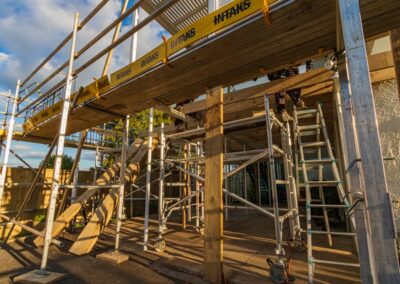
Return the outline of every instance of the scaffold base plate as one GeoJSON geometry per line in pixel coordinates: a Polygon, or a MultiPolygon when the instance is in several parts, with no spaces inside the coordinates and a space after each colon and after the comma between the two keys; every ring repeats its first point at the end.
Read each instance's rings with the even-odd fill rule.
{"type": "Polygon", "coordinates": [[[110,251],[111,252],[107,252],[96,255],[96,258],[104,261],[116,264],[120,264],[129,260],[129,256],[121,253],[120,252],[110,251]]]}
{"type": "Polygon", "coordinates": [[[38,283],[42,284],[55,283],[67,277],[67,274],[54,272],[37,270],[34,270],[27,273],[18,276],[13,279],[13,283],[30,283],[28,284],[38,283]]]}

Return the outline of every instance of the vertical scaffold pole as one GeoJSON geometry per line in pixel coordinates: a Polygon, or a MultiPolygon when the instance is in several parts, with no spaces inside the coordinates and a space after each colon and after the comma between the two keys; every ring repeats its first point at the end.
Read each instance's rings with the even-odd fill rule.
{"type": "Polygon", "coordinates": [[[298,202],[298,198],[296,186],[296,181],[293,174],[293,166],[290,164],[293,162],[292,143],[291,134],[291,130],[289,122],[286,122],[286,134],[285,132],[286,138],[286,161],[287,169],[289,180],[289,187],[291,192],[292,208],[296,210],[296,215],[292,217],[293,223],[293,231],[295,235],[292,236],[294,237],[298,236],[301,240],[301,228],[299,215],[298,202]]]}
{"type": "Polygon", "coordinates": [[[165,164],[164,162],[165,158],[165,137],[164,130],[165,126],[163,121],[161,124],[160,137],[160,159],[159,164],[160,170],[159,168],[160,174],[158,202],[158,209],[159,227],[158,232],[159,230],[159,237],[161,238],[163,230],[164,230],[163,222],[164,216],[163,212],[164,206],[164,186],[165,164]]]}
{"type": "MultiPolygon", "coordinates": [[[[137,47],[138,37],[138,33],[134,33],[131,38],[131,62],[132,62],[136,61],[137,57],[137,47]]],[[[139,8],[132,13],[132,26],[134,27],[138,25],[139,21],[139,8]]]]}
{"type": "MultiPolygon", "coordinates": [[[[229,198],[227,194],[225,194],[225,221],[227,221],[229,220],[229,216],[228,199],[229,198]]],[[[224,151],[226,155],[228,151],[227,139],[226,137],[224,140],[224,151]]],[[[228,178],[226,179],[225,180],[225,187],[228,191],[230,190],[229,185],[229,178],[228,178]]],[[[228,166],[227,164],[225,167],[227,173],[229,170],[227,168],[228,166]]]]}
{"type": "MultiPolygon", "coordinates": [[[[188,222],[191,222],[192,217],[192,213],[191,208],[192,210],[191,201],[193,199],[189,198],[187,201],[187,218],[188,222]]],[[[191,144],[189,143],[187,143],[187,158],[188,160],[186,164],[187,164],[187,170],[190,171],[191,171],[191,164],[190,160],[191,156],[191,144]]],[[[191,176],[187,174],[186,176],[187,190],[187,196],[190,196],[192,193],[191,180],[191,176]]]]}
{"type": "Polygon", "coordinates": [[[375,105],[372,90],[365,41],[359,4],[359,0],[338,0],[347,59],[351,93],[353,104],[359,144],[362,171],[364,180],[366,209],[368,213],[372,233],[373,252],[378,283],[400,283],[400,273],[396,243],[396,234],[390,196],[388,191],[384,167],[375,105]]]}
{"type": "MultiPolygon", "coordinates": [[[[293,212],[294,208],[293,197],[294,199],[293,193],[293,189],[292,187],[290,170],[288,169],[291,169],[289,158],[288,147],[289,149],[288,142],[288,136],[287,131],[288,131],[285,127],[281,127],[280,129],[281,139],[282,151],[283,149],[284,153],[282,157],[284,170],[284,178],[287,183],[289,184],[285,185],[286,191],[286,196],[289,213],[290,212],[293,212]]],[[[295,234],[295,229],[293,213],[292,213],[293,214],[289,219],[289,221],[290,233],[293,238],[295,234]]],[[[289,126],[288,122],[286,125],[289,126]]]]}
{"type": "Polygon", "coordinates": [[[0,179],[0,209],[1,207],[2,199],[4,191],[8,165],[11,146],[14,129],[15,123],[15,119],[17,108],[19,96],[20,82],[20,80],[18,80],[16,86],[15,94],[13,102],[12,112],[11,113],[10,120],[7,132],[6,144],[3,161],[1,174],[0,179]]]}
{"type": "Polygon", "coordinates": [[[148,141],[148,151],[147,160],[146,181],[146,185],[145,206],[144,229],[144,237],[143,250],[146,251],[148,250],[147,244],[148,246],[149,218],[150,197],[151,191],[151,170],[152,154],[152,150],[153,120],[153,112],[154,112],[153,108],[150,108],[149,114],[149,118],[148,141]]]}
{"type": "MultiPolygon", "coordinates": [[[[182,203],[182,228],[186,230],[188,215],[188,208],[187,204],[188,204],[187,200],[182,203]]],[[[188,195],[188,177],[187,173],[182,173],[184,186],[182,188],[182,198],[186,198],[188,195]]],[[[183,158],[185,161],[183,166],[186,171],[188,170],[188,163],[187,159],[188,159],[187,143],[186,143],[179,149],[182,150],[183,148],[183,158]]]]}
{"type": "Polygon", "coordinates": [[[59,132],[53,178],[53,183],[47,215],[45,231],[43,252],[40,270],[45,270],[47,263],[49,247],[51,243],[52,236],[51,235],[53,228],[53,224],[59,188],[59,181],[63,154],[66,129],[70,106],[70,98],[72,90],[73,74],[73,67],[75,55],[76,39],[78,28],[79,13],[75,13],[73,33],[71,44],[71,50],[65,88],[65,92],[62,113],[59,132]]]}
{"type": "MultiPolygon", "coordinates": [[[[247,185],[247,167],[246,165],[243,169],[244,176],[243,180],[244,184],[244,198],[247,202],[248,201],[247,194],[248,190],[247,185]]],[[[245,210],[247,216],[248,214],[247,203],[246,205],[245,203],[246,211],[245,210]]],[[[244,152],[246,152],[246,145],[244,145],[244,152]]]]}
{"type": "MultiPolygon", "coordinates": [[[[95,183],[97,179],[98,173],[98,162],[100,159],[99,147],[100,146],[96,145],[96,151],[94,165],[94,173],[93,180],[94,178],[93,182],[95,183]]],[[[101,164],[100,162],[100,176],[101,174],[102,162],[101,164]]]]}
{"type": "Polygon", "coordinates": [[[271,121],[269,100],[268,96],[264,96],[265,107],[266,119],[267,141],[268,149],[269,173],[270,189],[272,193],[272,203],[274,211],[275,218],[274,219],[275,226],[276,248],[275,252],[280,258],[283,254],[281,228],[279,217],[278,197],[277,194],[276,179],[275,166],[273,145],[272,136],[272,126],[271,121]]]}
{"type": "Polygon", "coordinates": [[[120,237],[120,232],[122,223],[122,219],[124,203],[124,197],[125,187],[126,179],[125,181],[126,170],[126,166],[127,152],[129,140],[129,120],[130,118],[128,114],[125,119],[123,132],[121,152],[120,171],[120,182],[118,194],[118,198],[117,221],[116,229],[115,246],[115,251],[119,251],[120,237]]]}
{"type": "MultiPolygon", "coordinates": [[[[200,232],[200,223],[201,215],[200,209],[201,197],[203,193],[203,190],[201,193],[196,195],[196,227],[200,232]]],[[[199,159],[201,156],[200,142],[197,142],[196,147],[196,158],[197,156],[196,163],[196,170],[195,172],[197,176],[200,176],[200,170],[199,159]]],[[[195,183],[196,187],[195,190],[198,191],[200,190],[200,183],[198,179],[196,179],[195,183]]]]}
{"type": "MultiPolygon", "coordinates": [[[[204,191],[202,191],[200,197],[200,204],[202,204],[201,209],[201,219],[203,223],[202,225],[204,224],[205,218],[205,208],[204,204],[205,200],[205,196],[204,191]]],[[[199,142],[199,155],[200,157],[204,157],[203,144],[203,142],[199,142]]],[[[199,171],[199,176],[204,175],[204,166],[202,169],[199,165],[198,167],[199,171]]]]}
{"type": "MultiPolygon", "coordinates": [[[[3,121],[2,125],[2,129],[6,129],[8,114],[8,110],[11,97],[11,90],[9,90],[8,93],[9,97],[8,95],[7,100],[5,106],[3,121]]],[[[2,148],[1,146],[0,149],[0,155],[1,157],[2,148]]]]}

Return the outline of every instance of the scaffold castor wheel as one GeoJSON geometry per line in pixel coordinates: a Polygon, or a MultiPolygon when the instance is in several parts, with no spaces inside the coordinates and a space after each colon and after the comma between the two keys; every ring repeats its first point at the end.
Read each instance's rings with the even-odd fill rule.
{"type": "Polygon", "coordinates": [[[164,252],[166,248],[166,244],[164,240],[160,240],[162,241],[158,241],[156,242],[154,247],[156,252],[164,252]]]}
{"type": "Polygon", "coordinates": [[[198,228],[198,232],[200,235],[204,235],[204,228],[198,228]]]}
{"type": "Polygon", "coordinates": [[[267,262],[269,266],[269,272],[271,280],[275,283],[283,283],[281,284],[288,283],[293,283],[295,282],[295,278],[289,274],[289,263],[290,261],[285,263],[283,260],[278,260],[277,262],[273,262],[272,260],[268,258],[267,262]]]}
{"type": "Polygon", "coordinates": [[[305,252],[307,248],[306,249],[306,244],[304,240],[300,237],[294,237],[296,238],[291,238],[289,241],[289,246],[295,249],[296,251],[301,252],[305,252]]]}

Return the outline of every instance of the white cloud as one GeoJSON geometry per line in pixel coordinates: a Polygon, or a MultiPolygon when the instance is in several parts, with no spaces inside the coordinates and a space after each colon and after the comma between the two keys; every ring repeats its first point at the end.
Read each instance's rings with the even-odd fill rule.
{"type": "Polygon", "coordinates": [[[1,63],[8,60],[9,56],[7,53],[1,52],[0,53],[0,63],[1,63]]]}
{"type": "MultiPolygon", "coordinates": [[[[62,0],[40,0],[40,4],[35,0],[2,0],[0,12],[0,51],[8,56],[0,67],[0,86],[13,89],[17,78],[24,79],[61,41],[72,29],[74,12],[80,12],[80,21],[98,4],[100,0],[72,0],[68,1],[62,0]],[[1,50],[6,48],[6,53],[1,50]]],[[[120,12],[121,6],[120,0],[112,0],[78,33],[77,42],[78,50],[82,47],[99,32],[112,22],[120,12]]],[[[158,34],[164,31],[156,22],[152,22],[139,32],[138,49],[138,57],[162,42],[158,34]]],[[[69,44],[60,51],[59,55],[47,64],[31,81],[39,82],[67,60],[70,49],[69,44]]],[[[115,50],[110,72],[114,71],[129,63],[129,39],[115,50]]],[[[99,77],[101,73],[105,56],[79,75],[77,85],[85,85],[91,82],[94,77],[99,77]]],[[[112,31],[74,63],[76,68],[93,56],[111,42],[112,31]]],[[[62,79],[64,75],[61,75],[51,81],[49,85],[54,84],[62,79]]],[[[144,12],[140,12],[141,19],[147,16],[144,12]]],[[[131,27],[123,27],[122,34],[131,27]]]]}
{"type": "Polygon", "coordinates": [[[20,156],[25,159],[37,160],[40,161],[45,158],[46,152],[40,151],[30,151],[28,152],[22,152],[20,156]]]}
{"type": "MultiPolygon", "coordinates": [[[[62,0],[40,0],[40,4],[35,0],[3,0],[1,5],[0,18],[0,29],[1,33],[0,42],[0,50],[5,49],[10,57],[4,65],[0,67],[0,83],[7,88],[13,88],[17,78],[25,78],[47,55],[52,50],[72,31],[74,13],[79,11],[81,20],[98,4],[99,0],[89,0],[85,1],[77,0],[66,1],[62,0]]],[[[119,0],[114,0],[109,2],[103,9],[78,35],[78,47],[85,43],[114,19],[119,8],[119,0]]],[[[33,81],[40,81],[66,60],[69,54],[69,43],[53,60],[47,64],[39,74],[35,76],[33,81]]],[[[54,82],[61,78],[57,78],[54,82]]]]}
{"type": "Polygon", "coordinates": [[[26,144],[15,144],[17,145],[13,145],[13,150],[19,154],[21,154],[18,152],[22,151],[26,151],[27,152],[32,150],[32,147],[30,145],[26,144]]]}

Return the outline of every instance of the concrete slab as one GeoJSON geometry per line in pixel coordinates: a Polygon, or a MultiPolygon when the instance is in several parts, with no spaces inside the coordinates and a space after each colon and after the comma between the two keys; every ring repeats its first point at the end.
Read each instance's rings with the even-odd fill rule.
{"type": "Polygon", "coordinates": [[[111,251],[107,252],[96,255],[96,258],[104,261],[116,264],[120,264],[125,262],[129,260],[129,256],[120,252],[116,251],[111,251]]]}
{"type": "Polygon", "coordinates": [[[15,283],[25,283],[34,284],[38,283],[43,284],[55,283],[67,277],[67,275],[62,273],[53,272],[37,270],[34,270],[27,273],[18,276],[13,279],[14,284],[15,283]]]}

